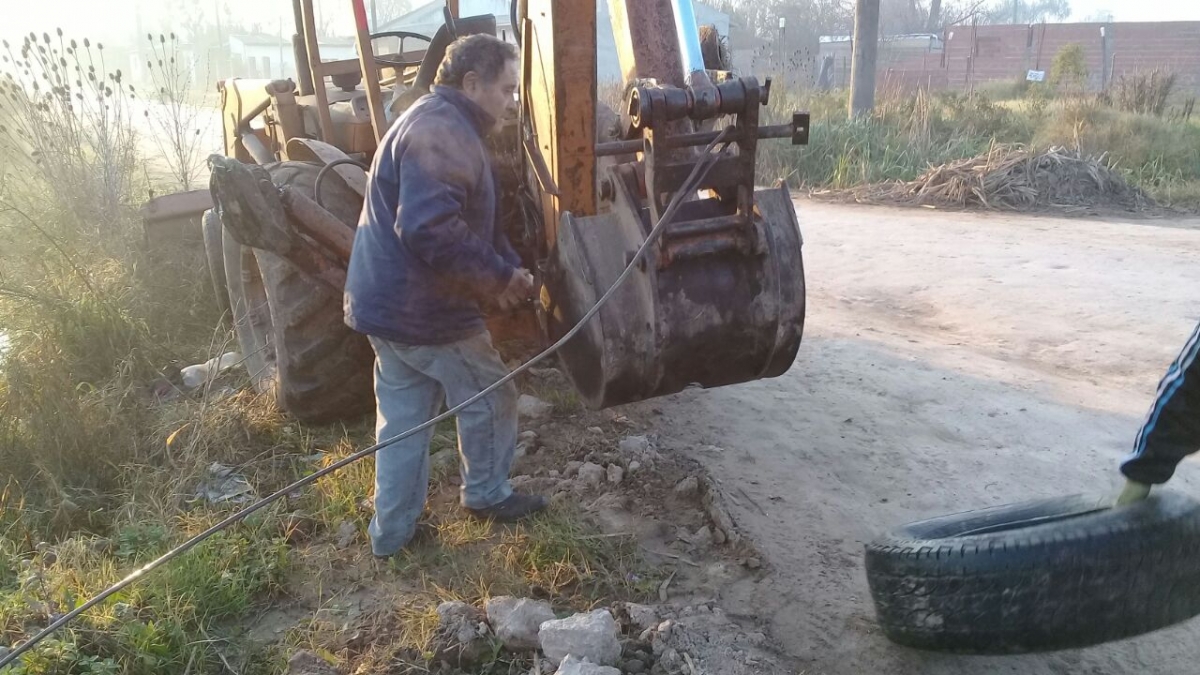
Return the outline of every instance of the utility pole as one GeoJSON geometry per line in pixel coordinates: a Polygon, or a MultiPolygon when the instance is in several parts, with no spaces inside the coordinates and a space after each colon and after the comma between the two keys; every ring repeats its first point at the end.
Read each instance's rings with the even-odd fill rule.
{"type": "Polygon", "coordinates": [[[878,50],[880,10],[880,0],[857,0],[855,16],[855,23],[851,79],[850,118],[857,118],[870,113],[874,108],[876,81],[876,66],[878,50]]]}

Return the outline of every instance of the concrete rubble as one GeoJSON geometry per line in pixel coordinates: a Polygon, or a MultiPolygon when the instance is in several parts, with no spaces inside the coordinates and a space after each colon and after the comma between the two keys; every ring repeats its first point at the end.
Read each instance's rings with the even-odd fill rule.
{"type": "Polygon", "coordinates": [[[655,608],[647,605],[627,602],[620,604],[618,611],[626,617],[627,617],[631,628],[631,632],[639,633],[649,628],[655,627],[659,624],[660,620],[658,612],[655,608]]]}
{"type": "Polygon", "coordinates": [[[700,484],[699,479],[694,476],[690,476],[680,481],[674,488],[674,493],[678,496],[684,498],[689,498],[694,497],[699,494],[700,484]]]}
{"type": "Polygon", "coordinates": [[[607,468],[607,478],[609,483],[613,485],[620,485],[624,478],[624,470],[619,464],[610,464],[607,468]]]}
{"type": "Polygon", "coordinates": [[[554,675],[622,675],[621,670],[613,667],[594,664],[589,661],[581,659],[573,655],[568,655],[563,659],[554,675]]]}
{"type": "Polygon", "coordinates": [[[604,468],[597,464],[591,462],[587,462],[578,468],[578,476],[580,481],[590,487],[599,487],[607,477],[607,473],[604,468]]]}
{"type": "Polygon", "coordinates": [[[544,602],[528,599],[520,599],[510,596],[499,596],[489,599],[485,604],[487,618],[498,639],[510,650],[530,650],[539,648],[539,630],[541,625],[556,618],[551,606],[544,602]]]}
{"type": "Polygon", "coordinates": [[[541,647],[546,657],[555,663],[559,663],[569,655],[585,659],[599,665],[617,665],[622,653],[619,626],[607,609],[600,609],[587,613],[582,613],[563,619],[544,622],[540,627],[539,636],[541,647]]]}
{"type": "Polygon", "coordinates": [[[554,405],[547,402],[527,394],[521,394],[518,400],[518,411],[519,417],[534,421],[540,421],[549,418],[553,411],[554,405]]]}
{"type": "Polygon", "coordinates": [[[478,609],[462,601],[442,602],[436,610],[439,617],[439,623],[431,646],[436,658],[463,667],[479,662],[492,651],[491,638],[491,631],[483,613],[478,609]]]}

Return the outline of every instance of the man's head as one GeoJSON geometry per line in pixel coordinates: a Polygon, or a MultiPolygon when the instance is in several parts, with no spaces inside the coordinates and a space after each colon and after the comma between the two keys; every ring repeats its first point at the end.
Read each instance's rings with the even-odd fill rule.
{"type": "Polygon", "coordinates": [[[518,61],[516,48],[490,35],[473,35],[458,39],[448,47],[435,79],[435,84],[459,89],[470,99],[495,118],[498,123],[516,109],[515,95],[518,85],[518,61]]]}

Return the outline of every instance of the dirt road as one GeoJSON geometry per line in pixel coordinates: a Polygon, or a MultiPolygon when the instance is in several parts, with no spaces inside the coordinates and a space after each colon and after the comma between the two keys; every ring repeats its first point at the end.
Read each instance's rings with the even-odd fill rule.
{"type": "MultiPolygon", "coordinates": [[[[1005,658],[954,657],[906,650],[889,643],[876,629],[861,562],[863,543],[890,526],[943,513],[1065,493],[1115,490],[1120,483],[1115,465],[1127,451],[1160,377],[1200,317],[1200,222],[1106,222],[839,206],[800,201],[809,293],[806,335],[796,366],[782,378],[714,391],[691,392],[659,402],[662,438],[697,456],[733,497],[733,517],[762,550],[771,572],[762,580],[728,587],[721,600],[730,612],[761,618],[806,675],[833,673],[1022,673],[1193,673],[1200,655],[1200,620],[1141,638],[1081,651],[1005,658]]],[[[1174,488],[1200,496],[1200,465],[1184,466],[1174,488]]]]}

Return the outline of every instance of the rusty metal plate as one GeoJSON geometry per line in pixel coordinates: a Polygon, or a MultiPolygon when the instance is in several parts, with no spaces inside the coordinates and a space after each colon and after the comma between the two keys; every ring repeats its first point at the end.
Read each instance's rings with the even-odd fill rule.
{"type": "MultiPolygon", "coordinates": [[[[678,392],[690,386],[716,387],[785,374],[795,359],[803,332],[805,296],[801,237],[795,210],[785,187],[755,191],[755,226],[763,240],[763,250],[756,255],[733,251],[674,262],[663,269],[652,263],[640,267],[590,324],[560,351],[560,362],[588,407],[603,408],[678,392]]],[[[552,335],[560,335],[578,320],[613,283],[649,230],[646,220],[620,214],[630,212],[619,208],[608,214],[577,219],[566,213],[561,224],[548,309],[552,335]]]]}

